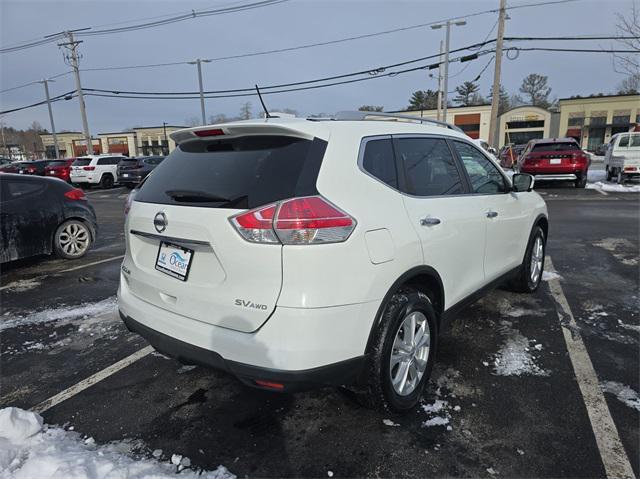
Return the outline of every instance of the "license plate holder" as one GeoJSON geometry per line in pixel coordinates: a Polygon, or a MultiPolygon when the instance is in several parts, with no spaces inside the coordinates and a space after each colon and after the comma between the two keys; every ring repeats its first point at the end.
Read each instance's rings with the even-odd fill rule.
{"type": "Polygon", "coordinates": [[[167,242],[161,241],[159,246],[155,264],[155,269],[170,276],[185,282],[188,277],[191,265],[193,260],[194,250],[182,246],[167,242]]]}

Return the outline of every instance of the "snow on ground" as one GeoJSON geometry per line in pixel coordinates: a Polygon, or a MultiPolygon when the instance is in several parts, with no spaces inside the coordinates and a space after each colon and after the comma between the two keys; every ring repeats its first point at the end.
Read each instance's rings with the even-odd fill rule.
{"type": "Polygon", "coordinates": [[[527,375],[546,376],[550,373],[539,367],[536,362],[531,350],[541,351],[542,347],[533,341],[528,339],[517,330],[513,328],[510,321],[504,320],[500,322],[499,332],[507,338],[498,353],[494,356],[493,365],[495,374],[503,376],[516,376],[527,375]]]}
{"type": "Polygon", "coordinates": [[[630,387],[618,382],[610,381],[604,381],[600,386],[603,391],[616,396],[618,400],[619,400],[628,406],[640,412],[640,398],[637,392],[630,388],[630,387]]]}
{"type": "Polygon", "coordinates": [[[550,281],[556,279],[562,279],[562,276],[557,273],[558,272],[552,271],[543,271],[542,280],[545,281],[550,281]]]}
{"type": "Polygon", "coordinates": [[[133,457],[131,443],[123,442],[115,442],[104,445],[96,445],[92,438],[82,439],[81,434],[60,428],[43,425],[43,419],[39,414],[16,408],[5,408],[0,410],[0,478],[5,479],[41,478],[104,479],[157,479],[177,477],[187,479],[228,479],[236,477],[221,465],[214,471],[191,470],[189,458],[173,454],[171,462],[162,462],[156,459],[133,457]]]}
{"type": "Polygon", "coordinates": [[[0,322],[0,332],[7,329],[23,326],[54,321],[62,321],[67,322],[79,319],[101,315],[107,313],[116,312],[117,305],[115,297],[111,297],[96,303],[85,303],[74,306],[64,306],[57,308],[50,308],[35,312],[31,312],[23,315],[9,316],[5,315],[0,322]]]}
{"type": "Polygon", "coordinates": [[[4,287],[9,291],[18,292],[22,292],[30,290],[36,288],[42,283],[36,279],[28,279],[26,280],[20,280],[9,283],[4,287]]]}
{"type": "Polygon", "coordinates": [[[635,253],[635,247],[632,242],[624,238],[605,238],[600,241],[592,243],[594,246],[599,247],[607,251],[611,252],[614,257],[624,264],[630,266],[638,266],[638,260],[637,253],[635,253]]]}
{"type": "Polygon", "coordinates": [[[609,193],[609,192],[620,193],[636,193],[640,192],[640,184],[628,184],[624,185],[603,181],[599,181],[594,183],[588,183],[585,188],[589,189],[593,189],[609,193]]]}

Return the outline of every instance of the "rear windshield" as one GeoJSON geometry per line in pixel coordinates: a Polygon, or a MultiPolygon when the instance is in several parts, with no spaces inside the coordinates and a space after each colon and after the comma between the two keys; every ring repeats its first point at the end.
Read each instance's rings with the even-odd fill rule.
{"type": "Polygon", "coordinates": [[[551,151],[581,150],[580,148],[576,143],[572,142],[556,142],[552,143],[539,143],[535,145],[532,150],[536,152],[551,151]]]}
{"type": "Polygon", "coordinates": [[[192,142],[181,145],[158,166],[143,185],[134,200],[142,202],[191,206],[240,209],[253,208],[286,198],[317,194],[316,182],[327,142],[318,139],[310,140],[281,136],[253,136],[207,142],[192,142]]]}
{"type": "Polygon", "coordinates": [[[48,164],[48,166],[53,167],[61,166],[65,166],[66,165],[66,161],[50,161],[48,164]]]}
{"type": "Polygon", "coordinates": [[[74,166],[86,166],[90,164],[91,162],[91,158],[78,158],[71,164],[74,166]]]}
{"type": "Polygon", "coordinates": [[[135,158],[131,159],[127,159],[119,160],[121,161],[117,164],[124,166],[133,166],[137,164],[139,160],[135,158]]]}

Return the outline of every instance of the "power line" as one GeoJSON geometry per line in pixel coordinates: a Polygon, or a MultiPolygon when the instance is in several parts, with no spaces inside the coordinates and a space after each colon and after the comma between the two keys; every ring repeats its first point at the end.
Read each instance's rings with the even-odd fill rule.
{"type": "MultiPolygon", "coordinates": [[[[263,0],[257,2],[228,7],[219,8],[199,11],[191,10],[190,12],[160,20],[119,28],[90,31],[78,32],[76,36],[100,35],[144,29],[183,21],[199,17],[228,14],[269,6],[285,2],[290,0],[263,0]]],[[[11,46],[0,49],[0,54],[18,51],[25,49],[58,41],[64,37],[64,31],[56,34],[48,36],[43,39],[33,41],[21,42],[11,46]]]]}
{"type": "MultiPolygon", "coordinates": [[[[80,32],[76,34],[79,36],[98,35],[122,32],[150,28],[204,16],[219,15],[225,13],[232,13],[280,3],[289,0],[265,0],[265,1],[220,9],[197,11],[193,10],[189,13],[185,13],[157,21],[113,29],[108,29],[80,32]]],[[[395,33],[403,31],[422,28],[439,23],[484,15],[498,12],[499,9],[491,9],[439,20],[432,22],[413,25],[377,32],[355,36],[324,42],[319,42],[287,48],[244,55],[253,56],[284,52],[335,44],[350,41],[395,33]]],[[[45,39],[21,43],[0,49],[0,53],[7,53],[37,46],[59,40],[64,34],[60,33],[45,39]]],[[[571,3],[585,0],[552,0],[548,1],[510,6],[506,10],[512,10],[542,6],[571,3]]],[[[229,57],[221,57],[214,60],[223,60],[235,58],[240,58],[244,56],[231,56],[229,57]]]]}
{"type": "MultiPolygon", "coordinates": [[[[19,111],[39,106],[46,104],[47,100],[42,101],[38,102],[28,105],[4,111],[0,111],[0,115],[2,115],[19,111]]],[[[76,96],[74,91],[71,91],[51,98],[50,100],[52,103],[57,101],[70,99],[76,96]]]]}
{"type": "MultiPolygon", "coordinates": [[[[34,81],[26,83],[13,87],[2,90],[0,90],[0,93],[3,93],[19,89],[39,83],[39,79],[34,81]]],[[[50,80],[64,76],[69,74],[73,72],[69,71],[68,71],[63,73],[48,77],[47,79],[50,80]]]]}

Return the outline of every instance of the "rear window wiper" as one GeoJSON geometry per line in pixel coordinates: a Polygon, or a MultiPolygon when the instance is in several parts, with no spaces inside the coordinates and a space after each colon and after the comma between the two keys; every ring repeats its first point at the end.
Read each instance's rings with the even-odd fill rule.
{"type": "Polygon", "coordinates": [[[230,199],[208,193],[202,191],[192,190],[168,190],[164,193],[176,201],[189,202],[223,202],[225,203],[231,201],[230,199]]]}

